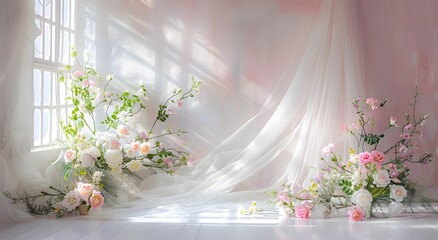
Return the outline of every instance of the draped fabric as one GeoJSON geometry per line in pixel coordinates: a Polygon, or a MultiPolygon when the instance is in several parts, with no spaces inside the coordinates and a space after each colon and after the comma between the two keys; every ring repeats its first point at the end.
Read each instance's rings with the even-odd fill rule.
{"type": "MultiPolygon", "coordinates": [[[[30,97],[32,89],[32,65],[33,41],[37,31],[33,24],[33,4],[28,1],[2,1],[0,4],[0,22],[1,26],[0,31],[0,52],[1,56],[0,63],[0,164],[0,191],[11,191],[27,189],[39,189],[46,182],[41,175],[36,162],[28,161],[29,150],[22,146],[30,143],[30,138],[28,134],[31,130],[32,126],[31,117],[32,112],[31,108],[32,101],[30,97]]],[[[4,220],[11,219],[16,221],[31,218],[28,214],[9,206],[9,201],[0,193],[0,220],[4,220]]]]}
{"type": "MultiPolygon", "coordinates": [[[[141,123],[146,129],[154,117],[154,104],[160,102],[173,87],[187,88],[191,75],[203,81],[201,93],[182,108],[163,129],[169,126],[186,130],[190,133],[180,139],[171,138],[169,144],[183,144],[193,155],[193,163],[179,170],[172,176],[160,173],[146,177],[134,190],[140,198],[105,210],[104,214],[118,216],[158,206],[182,206],[188,209],[212,203],[231,202],[254,198],[259,194],[284,182],[303,183],[313,166],[317,166],[322,147],[333,141],[339,150],[345,149],[349,141],[341,132],[342,128],[352,121],[354,113],[350,111],[350,101],[362,91],[362,77],[358,43],[356,1],[342,0],[306,1],[131,1],[82,1],[85,12],[81,21],[84,33],[84,47],[95,50],[96,67],[102,74],[114,73],[119,82],[116,87],[130,89],[141,79],[151,91],[148,109],[141,123]]],[[[24,185],[20,189],[37,189],[44,185],[44,180],[53,181],[48,174],[45,178],[39,176],[41,167],[31,166],[29,157],[20,152],[20,141],[25,141],[23,131],[29,131],[30,127],[20,121],[25,103],[8,102],[22,98],[1,94],[2,163],[2,190],[17,190],[17,183],[24,185]]],[[[8,16],[18,22],[8,23],[2,19],[2,52],[12,57],[1,62],[1,89],[6,93],[19,92],[25,94],[21,89],[29,89],[19,85],[29,83],[30,75],[20,74],[19,69],[30,68],[34,32],[30,14],[20,8],[21,16],[12,16],[10,9],[26,5],[25,1],[16,1],[2,4],[2,18],[8,16]],[[14,32],[18,25],[25,28],[24,36],[14,32]],[[4,34],[3,28],[11,32],[4,34]],[[4,42],[12,44],[6,48],[4,42]]],[[[16,220],[22,217],[3,202],[1,214],[16,220]]]]}

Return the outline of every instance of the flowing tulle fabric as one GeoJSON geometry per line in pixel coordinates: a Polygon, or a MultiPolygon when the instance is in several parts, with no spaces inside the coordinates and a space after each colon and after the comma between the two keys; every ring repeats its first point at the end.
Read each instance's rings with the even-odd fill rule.
{"type": "MultiPolygon", "coordinates": [[[[212,204],[260,199],[263,192],[285,182],[301,184],[310,173],[312,166],[318,166],[321,148],[332,141],[341,149],[347,149],[348,139],[341,134],[341,128],[351,121],[354,113],[350,112],[350,101],[360,93],[362,81],[358,44],[356,1],[347,0],[327,1],[293,1],[289,3],[262,1],[192,1],[188,4],[172,1],[82,2],[89,17],[81,21],[86,41],[94,41],[95,45],[86,42],[82,45],[96,51],[96,65],[101,74],[114,72],[121,83],[116,87],[131,89],[138,80],[144,80],[151,91],[150,104],[161,102],[172,87],[187,87],[191,75],[204,81],[204,87],[195,100],[187,103],[168,124],[192,133],[179,140],[174,138],[169,144],[188,144],[186,148],[192,152],[194,161],[171,176],[161,173],[148,175],[134,187],[129,181],[127,194],[135,199],[104,210],[102,214],[115,217],[141,215],[141,210],[164,206],[173,211],[196,211],[212,204]]],[[[50,167],[45,179],[39,175],[38,168],[29,164],[30,158],[20,152],[20,137],[31,127],[17,120],[22,116],[25,103],[3,102],[7,99],[23,99],[2,94],[2,125],[4,139],[1,146],[2,156],[1,163],[2,190],[39,189],[47,185],[44,181],[56,182],[58,177],[50,167]]],[[[12,32],[2,36],[12,47],[2,49],[6,54],[20,56],[19,52],[31,53],[34,34],[31,14],[19,17],[7,13],[13,8],[29,5],[24,1],[13,1],[1,4],[2,17],[24,21],[15,24],[0,22],[12,32]],[[27,27],[23,37],[13,31],[17,25],[27,27]]],[[[30,77],[18,74],[21,68],[30,67],[31,63],[18,58],[16,62],[2,58],[1,81],[2,91],[18,90],[30,77]]],[[[0,213],[15,220],[22,219],[1,195],[2,209],[0,213]]],[[[146,129],[155,109],[151,106],[141,122],[146,129]]]]}
{"type": "MultiPolygon", "coordinates": [[[[347,149],[348,139],[341,134],[343,124],[350,122],[355,113],[349,111],[351,100],[358,95],[361,88],[361,78],[356,27],[356,9],[353,1],[322,1],[310,14],[309,22],[295,53],[280,79],[275,80],[277,84],[266,102],[252,118],[230,136],[215,147],[209,154],[195,162],[193,166],[179,171],[173,176],[159,174],[148,177],[142,184],[142,199],[120,205],[131,210],[139,210],[157,206],[168,206],[171,211],[182,208],[186,211],[194,211],[213,203],[246,201],[263,198],[260,194],[285,182],[301,184],[309,174],[312,166],[317,166],[322,147],[330,142],[335,142],[342,149],[347,149]]],[[[108,210],[108,214],[128,213],[126,208],[108,210]]]]}

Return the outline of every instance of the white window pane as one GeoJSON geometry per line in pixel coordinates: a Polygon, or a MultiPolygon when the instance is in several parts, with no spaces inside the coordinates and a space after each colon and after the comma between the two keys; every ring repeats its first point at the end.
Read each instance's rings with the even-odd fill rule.
{"type": "Polygon", "coordinates": [[[36,106],[40,106],[41,104],[41,70],[37,69],[34,69],[34,82],[33,86],[34,92],[34,105],[36,106]]]}
{"type": "Polygon", "coordinates": [[[57,111],[56,110],[52,110],[52,120],[53,124],[52,125],[52,129],[51,134],[52,134],[51,138],[54,144],[59,137],[58,138],[59,128],[59,123],[57,115],[57,111]]]}
{"type": "Polygon", "coordinates": [[[53,1],[49,0],[42,0],[44,3],[44,17],[47,19],[51,19],[52,14],[51,13],[52,9],[51,8],[52,4],[50,3],[53,1]]]}
{"type": "Polygon", "coordinates": [[[46,71],[44,71],[44,73],[43,78],[44,76],[43,83],[43,105],[47,106],[50,104],[51,86],[51,73],[46,71]]]}
{"type": "Polygon", "coordinates": [[[62,7],[61,12],[62,10],[62,16],[61,24],[65,27],[69,28],[70,18],[70,6],[69,0],[63,0],[62,7]]]}
{"type": "Polygon", "coordinates": [[[60,120],[62,120],[65,124],[67,120],[66,117],[66,110],[65,108],[61,108],[60,113],[60,118],[59,116],[60,120]]]}
{"type": "Polygon", "coordinates": [[[51,44],[51,33],[50,35],[51,30],[50,25],[47,23],[45,23],[44,26],[44,33],[43,37],[44,45],[44,59],[46,60],[50,60],[51,44]]]}
{"type": "Polygon", "coordinates": [[[41,21],[37,19],[36,18],[35,23],[37,27],[40,31],[38,36],[36,38],[34,44],[34,57],[38,58],[42,58],[42,36],[41,25],[41,21]]]}
{"type": "Polygon", "coordinates": [[[70,34],[66,31],[61,31],[62,39],[61,38],[62,43],[61,44],[61,48],[60,50],[62,54],[61,57],[61,62],[64,64],[69,64],[69,57],[70,59],[69,52],[70,34]]]}
{"type": "Polygon", "coordinates": [[[41,3],[42,0],[35,0],[35,14],[41,16],[42,16],[43,12],[43,7],[41,3]]]}
{"type": "Polygon", "coordinates": [[[57,106],[58,104],[58,83],[56,77],[56,73],[52,73],[52,92],[51,96],[52,100],[52,106],[57,106]]]}
{"type": "Polygon", "coordinates": [[[56,36],[55,32],[56,32],[54,24],[53,26],[52,24],[51,40],[52,46],[51,47],[51,51],[52,49],[51,54],[50,61],[55,61],[55,59],[54,59],[56,55],[55,50],[56,50],[55,46],[52,45],[56,43],[55,34],[56,36]]]}
{"type": "Polygon", "coordinates": [[[34,112],[34,146],[38,146],[41,145],[41,113],[40,109],[35,109],[34,112]]]}
{"type": "MultiPolygon", "coordinates": [[[[70,78],[66,78],[67,87],[70,88],[71,88],[72,80],[70,78]]],[[[70,98],[67,102],[68,105],[72,105],[73,103],[71,99],[70,98]]],[[[67,92],[67,96],[69,94],[68,90],[67,92]]]]}
{"type": "MultiPolygon", "coordinates": [[[[68,90],[64,83],[59,83],[56,71],[58,63],[67,64],[74,64],[70,54],[70,47],[75,44],[75,32],[71,32],[75,27],[75,8],[76,0],[33,0],[35,8],[35,25],[40,30],[40,34],[35,38],[34,45],[34,58],[48,61],[39,62],[37,67],[34,68],[33,90],[34,114],[34,146],[39,147],[52,146],[61,135],[59,120],[67,121],[68,116],[67,112],[72,110],[72,102],[66,100],[68,94],[68,90]]],[[[66,81],[71,82],[67,78],[66,81]]]]}
{"type": "Polygon", "coordinates": [[[56,7],[57,3],[57,0],[53,0],[51,1],[52,5],[52,19],[51,17],[52,21],[54,21],[55,23],[56,19],[57,14],[58,16],[57,11],[57,5],[56,7]]]}
{"type": "Polygon", "coordinates": [[[71,9],[70,13],[71,11],[70,17],[71,15],[71,24],[70,28],[73,30],[75,30],[75,12],[76,14],[75,10],[75,6],[76,2],[75,0],[71,0],[71,9]]]}
{"type": "Polygon", "coordinates": [[[65,83],[60,83],[58,84],[59,90],[59,103],[61,106],[66,104],[66,97],[67,97],[65,83]]]}
{"type": "Polygon", "coordinates": [[[73,65],[74,65],[74,59],[75,58],[71,57],[71,47],[74,46],[75,46],[75,34],[73,33],[70,34],[69,50],[70,64],[73,65]]]}
{"type": "Polygon", "coordinates": [[[43,140],[42,144],[45,145],[51,143],[50,134],[51,119],[49,109],[43,109],[43,116],[42,120],[43,122],[43,126],[42,130],[43,140]]]}

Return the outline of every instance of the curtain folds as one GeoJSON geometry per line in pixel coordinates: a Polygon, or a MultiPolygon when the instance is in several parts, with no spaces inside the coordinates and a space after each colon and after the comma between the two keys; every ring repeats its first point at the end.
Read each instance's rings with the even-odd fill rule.
{"type": "MultiPolygon", "coordinates": [[[[33,43],[37,30],[34,24],[33,9],[33,5],[31,1],[2,1],[0,4],[0,30],[0,53],[2,57],[0,61],[0,137],[0,191],[21,192],[25,190],[40,189],[46,183],[34,162],[29,161],[29,148],[27,148],[31,141],[28,133],[32,128],[31,124],[32,114],[32,71],[33,43]]],[[[10,206],[9,200],[0,193],[0,221],[5,220],[27,220],[32,217],[27,213],[10,206]]]]}
{"type": "Polygon", "coordinates": [[[177,172],[174,176],[154,175],[146,179],[142,185],[144,189],[140,200],[123,204],[123,208],[111,209],[108,214],[125,214],[129,211],[145,209],[156,206],[170,205],[173,212],[179,206],[188,211],[196,211],[205,204],[225,202],[235,202],[260,198],[257,194],[286,182],[293,183],[303,183],[313,166],[317,166],[322,148],[330,142],[335,143],[339,149],[348,149],[349,140],[342,133],[342,128],[353,120],[354,112],[350,111],[351,100],[360,94],[362,81],[358,44],[356,10],[355,1],[321,1],[309,15],[308,24],[302,35],[293,57],[291,57],[283,75],[279,79],[275,79],[277,87],[272,90],[266,102],[254,116],[230,136],[220,143],[206,156],[195,162],[195,166],[177,172]]]}
{"type": "MultiPolygon", "coordinates": [[[[159,173],[148,177],[134,189],[126,192],[136,192],[140,198],[105,210],[102,214],[116,217],[139,214],[139,210],[168,205],[172,209],[180,207],[190,211],[199,210],[203,204],[244,201],[260,197],[260,193],[285,182],[302,183],[318,163],[322,147],[333,141],[342,150],[350,142],[341,133],[342,128],[353,120],[350,103],[363,90],[359,48],[356,1],[347,0],[293,1],[289,3],[282,1],[243,1],[201,1],[186,5],[172,1],[154,1],[149,5],[140,1],[113,2],[95,1],[87,6],[98,18],[85,22],[99,28],[105,23],[107,40],[102,40],[96,35],[96,60],[104,71],[117,73],[116,77],[123,79],[121,86],[129,88],[144,77],[151,77],[145,82],[152,90],[151,103],[159,102],[173,86],[187,87],[190,74],[204,80],[204,88],[199,96],[178,114],[179,121],[169,122],[194,134],[185,138],[198,158],[192,165],[179,170],[172,176],[159,173]],[[98,55],[102,48],[107,53],[98,55]]],[[[29,74],[19,74],[21,69],[31,68],[32,62],[24,57],[31,58],[34,33],[32,15],[28,1],[4,1],[0,4],[2,56],[0,68],[1,101],[0,122],[2,138],[0,163],[1,191],[23,189],[22,185],[35,190],[54,179],[45,179],[38,175],[38,167],[29,167],[27,155],[20,153],[20,142],[25,141],[23,131],[32,127],[22,127],[20,106],[24,101],[9,92],[24,93],[22,84],[29,84],[29,74]],[[16,29],[25,29],[23,37],[16,29]],[[26,12],[18,17],[14,12],[26,12]]],[[[0,196],[1,214],[17,221],[26,217],[7,204],[7,200],[0,196]]]]}

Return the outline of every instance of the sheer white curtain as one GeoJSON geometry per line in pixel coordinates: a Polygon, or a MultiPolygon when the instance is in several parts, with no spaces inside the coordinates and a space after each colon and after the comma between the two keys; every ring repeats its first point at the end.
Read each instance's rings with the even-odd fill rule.
{"type": "MultiPolygon", "coordinates": [[[[34,38],[37,34],[37,30],[34,24],[33,13],[33,3],[30,1],[0,1],[0,52],[1,56],[0,61],[0,164],[0,191],[16,191],[20,192],[25,190],[37,189],[41,190],[44,186],[46,182],[41,176],[35,161],[29,161],[30,142],[29,133],[32,128],[32,72],[33,44],[34,38]]],[[[31,218],[28,214],[10,206],[9,201],[0,193],[0,220],[21,220],[31,218]]]]}
{"type": "MultiPolygon", "coordinates": [[[[321,148],[330,142],[335,142],[341,150],[347,142],[341,133],[341,128],[352,120],[350,101],[358,95],[362,84],[358,47],[356,2],[347,0],[301,1],[189,1],[86,1],[82,2],[92,16],[85,24],[85,38],[95,38],[97,69],[103,74],[114,73],[119,81],[118,87],[130,89],[141,79],[151,91],[149,107],[142,124],[147,128],[155,113],[154,104],[160,102],[174,86],[186,88],[192,75],[204,81],[202,92],[195,100],[188,102],[167,125],[187,130],[190,134],[180,139],[170,139],[170,144],[185,144],[195,160],[191,166],[178,170],[173,177],[161,173],[147,177],[139,186],[139,200],[129,202],[103,212],[115,216],[162,205],[192,207],[207,203],[248,200],[254,198],[261,192],[284,182],[298,183],[303,182],[311,167],[318,164],[321,148]]],[[[3,171],[12,172],[12,177],[1,174],[3,190],[14,189],[17,178],[23,183],[31,182],[18,173],[23,169],[15,167],[16,163],[26,163],[26,157],[19,154],[20,131],[7,126],[12,123],[19,124],[16,104],[2,106],[2,129],[9,129],[1,146],[3,171]]],[[[23,53],[16,61],[1,59],[2,91],[7,84],[26,84],[25,80],[4,74],[24,70],[31,56],[24,60],[23,53]],[[3,69],[11,63],[17,71],[3,69]]],[[[26,37],[13,32],[15,25],[2,20],[1,24],[12,32],[1,42],[15,42],[20,50],[19,46],[32,47],[32,21],[25,21],[26,37]]],[[[27,5],[26,0],[2,4],[2,12],[17,7],[16,12],[24,12],[21,7],[27,5]]],[[[12,216],[10,206],[4,205],[1,213],[12,216]]],[[[6,53],[13,54],[12,48],[3,48],[6,53]]],[[[35,182],[36,188],[44,183],[35,182]]]]}

